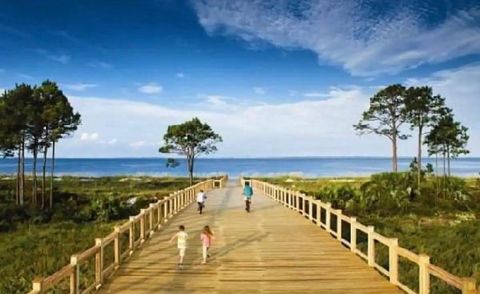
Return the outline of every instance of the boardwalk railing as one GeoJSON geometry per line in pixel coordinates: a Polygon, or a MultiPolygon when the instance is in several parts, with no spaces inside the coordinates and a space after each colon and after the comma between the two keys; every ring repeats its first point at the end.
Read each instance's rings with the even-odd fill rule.
{"type": "Polygon", "coordinates": [[[225,186],[228,179],[225,175],[224,177],[217,179],[210,179],[199,183],[182,190],[177,191],[162,199],[150,204],[148,208],[142,209],[138,215],[130,217],[128,221],[121,225],[115,227],[113,232],[104,238],[99,238],[95,239],[95,245],[88,249],[82,252],[71,256],[70,263],[65,266],[55,273],[48,277],[44,278],[36,278],[33,282],[33,288],[28,294],[38,294],[46,292],[62,283],[69,282],[69,286],[65,286],[61,289],[61,293],[68,293],[68,287],[70,294],[78,294],[89,293],[101,287],[105,279],[111,276],[115,270],[119,268],[120,264],[134,252],[147,239],[173,216],[195,201],[195,194],[201,190],[208,191],[217,188],[221,188],[225,186]],[[89,284],[81,283],[80,278],[89,262],[93,263],[95,276],[89,284]],[[108,262],[106,257],[110,254],[114,257],[108,262]]]}
{"type": "Polygon", "coordinates": [[[426,294],[430,293],[430,278],[433,276],[454,287],[461,291],[462,294],[476,294],[476,281],[472,278],[462,278],[454,275],[430,263],[430,257],[423,254],[417,254],[399,246],[397,238],[388,238],[375,232],[374,226],[366,226],[358,222],[355,217],[350,217],[343,214],[342,210],[334,209],[330,204],[306,195],[297,191],[285,188],[265,182],[253,179],[249,180],[241,179],[242,185],[245,182],[250,182],[254,189],[262,192],[269,197],[285,206],[298,212],[320,227],[328,232],[340,242],[349,248],[353,252],[365,260],[369,266],[374,268],[384,275],[389,278],[390,282],[406,292],[411,294],[413,293],[426,294]],[[400,282],[399,271],[399,258],[403,258],[418,266],[419,279],[418,292],[410,288],[406,285],[400,282]],[[375,250],[378,242],[388,248],[388,269],[377,263],[375,250]],[[357,239],[361,233],[367,241],[367,245],[366,252],[357,247],[358,244],[357,239]],[[348,227],[348,232],[344,230],[348,227]]]}

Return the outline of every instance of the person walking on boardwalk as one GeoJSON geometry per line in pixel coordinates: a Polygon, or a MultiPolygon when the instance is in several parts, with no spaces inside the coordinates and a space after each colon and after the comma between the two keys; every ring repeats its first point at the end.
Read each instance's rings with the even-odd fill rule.
{"type": "Polygon", "coordinates": [[[207,225],[205,226],[204,227],[200,237],[202,243],[202,247],[203,259],[202,264],[206,264],[207,260],[207,257],[211,256],[208,254],[210,248],[212,244],[212,239],[214,238],[214,234],[213,233],[208,225],[207,225]]]}
{"type": "Polygon", "coordinates": [[[184,224],[179,226],[179,230],[175,235],[174,234],[170,240],[170,243],[177,239],[177,246],[179,253],[179,255],[177,267],[179,269],[183,269],[183,262],[187,245],[188,234],[185,232],[185,228],[184,224]]]}
{"type": "Polygon", "coordinates": [[[247,212],[251,212],[250,211],[251,200],[253,195],[253,190],[249,183],[250,182],[245,182],[245,186],[244,187],[243,192],[245,203],[245,209],[247,212]]]}
{"type": "Polygon", "coordinates": [[[201,215],[203,210],[203,209],[205,205],[206,197],[207,199],[206,195],[203,190],[200,190],[198,194],[197,192],[197,198],[198,210],[201,215]]]}

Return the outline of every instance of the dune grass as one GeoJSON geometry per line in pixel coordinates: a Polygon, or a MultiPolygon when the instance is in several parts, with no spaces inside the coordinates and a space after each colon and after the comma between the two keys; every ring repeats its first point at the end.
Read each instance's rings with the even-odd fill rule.
{"type": "Polygon", "coordinates": [[[149,202],[157,200],[177,190],[188,186],[188,179],[184,178],[122,177],[82,178],[76,177],[62,177],[56,179],[55,204],[53,209],[43,211],[29,207],[17,208],[13,204],[14,181],[7,177],[2,177],[0,184],[0,293],[25,293],[31,289],[31,281],[36,276],[47,276],[55,272],[68,263],[72,254],[82,251],[94,245],[94,239],[105,236],[111,232],[114,225],[121,223],[131,215],[137,214],[141,208],[148,206],[149,202]]]}

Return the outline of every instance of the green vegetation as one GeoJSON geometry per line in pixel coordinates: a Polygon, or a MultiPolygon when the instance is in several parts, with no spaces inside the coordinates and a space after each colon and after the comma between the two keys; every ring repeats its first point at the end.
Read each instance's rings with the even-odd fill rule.
{"type": "MultiPolygon", "coordinates": [[[[384,236],[398,238],[400,245],[417,253],[424,253],[431,256],[431,262],[458,276],[473,277],[480,281],[480,211],[480,179],[466,179],[450,177],[437,177],[425,175],[419,189],[417,185],[415,170],[403,173],[385,173],[374,175],[370,178],[318,179],[291,179],[283,178],[265,179],[270,182],[301,191],[307,194],[315,196],[325,202],[331,202],[333,207],[343,210],[346,214],[357,217],[360,222],[366,225],[374,225],[376,230],[384,236]]],[[[410,265],[401,265],[401,280],[413,289],[417,288],[418,269],[410,265]]],[[[442,282],[433,279],[433,293],[457,293],[442,282]]],[[[387,253],[379,247],[378,254],[379,264],[388,265],[387,253]]]]}
{"type": "Polygon", "coordinates": [[[118,177],[90,178],[63,177],[55,178],[56,186],[55,195],[56,201],[52,209],[41,209],[36,206],[17,206],[14,201],[15,189],[15,178],[4,177],[0,182],[0,258],[2,265],[0,269],[0,293],[25,293],[31,289],[31,282],[34,276],[47,276],[55,272],[68,263],[71,255],[84,250],[94,245],[94,238],[103,237],[111,232],[114,225],[121,223],[131,215],[135,215],[150,202],[160,199],[172,192],[189,186],[187,178],[118,177]]]}
{"type": "MultiPolygon", "coordinates": [[[[193,174],[195,159],[201,154],[209,154],[217,151],[215,144],[222,142],[221,136],[215,133],[209,125],[202,122],[196,117],[181,124],[173,125],[169,126],[166,133],[163,138],[164,142],[163,146],[159,148],[159,153],[173,153],[186,156],[187,160],[188,170],[191,185],[193,182],[193,174]]],[[[172,158],[167,161],[167,166],[173,167],[178,166],[172,158]]]]}

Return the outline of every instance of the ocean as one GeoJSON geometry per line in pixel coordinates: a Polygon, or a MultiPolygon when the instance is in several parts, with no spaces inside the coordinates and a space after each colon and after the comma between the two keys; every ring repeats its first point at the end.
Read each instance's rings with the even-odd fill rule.
{"type": "MultiPolygon", "coordinates": [[[[363,176],[391,170],[391,158],[355,157],[300,157],[296,158],[250,158],[246,159],[236,158],[198,158],[195,167],[195,176],[209,176],[227,174],[234,179],[240,176],[276,176],[283,175],[309,177],[326,177],[363,176]]],[[[166,167],[166,159],[160,158],[114,158],[110,159],[64,158],[58,158],[55,169],[57,175],[90,176],[96,177],[105,176],[185,176],[187,172],[186,164],[184,160],[179,159],[180,166],[173,168],[166,167]]],[[[480,168],[480,158],[461,158],[452,161],[451,167],[453,175],[462,176],[479,176],[480,168]]],[[[11,158],[0,159],[0,174],[14,174],[16,170],[16,160],[11,158]]],[[[399,158],[399,167],[402,171],[408,169],[411,158],[399,158]]],[[[26,170],[31,172],[31,159],[27,159],[26,170]]],[[[423,163],[432,163],[435,168],[435,159],[425,159],[423,163]]],[[[37,169],[40,173],[41,166],[37,169]]]]}

